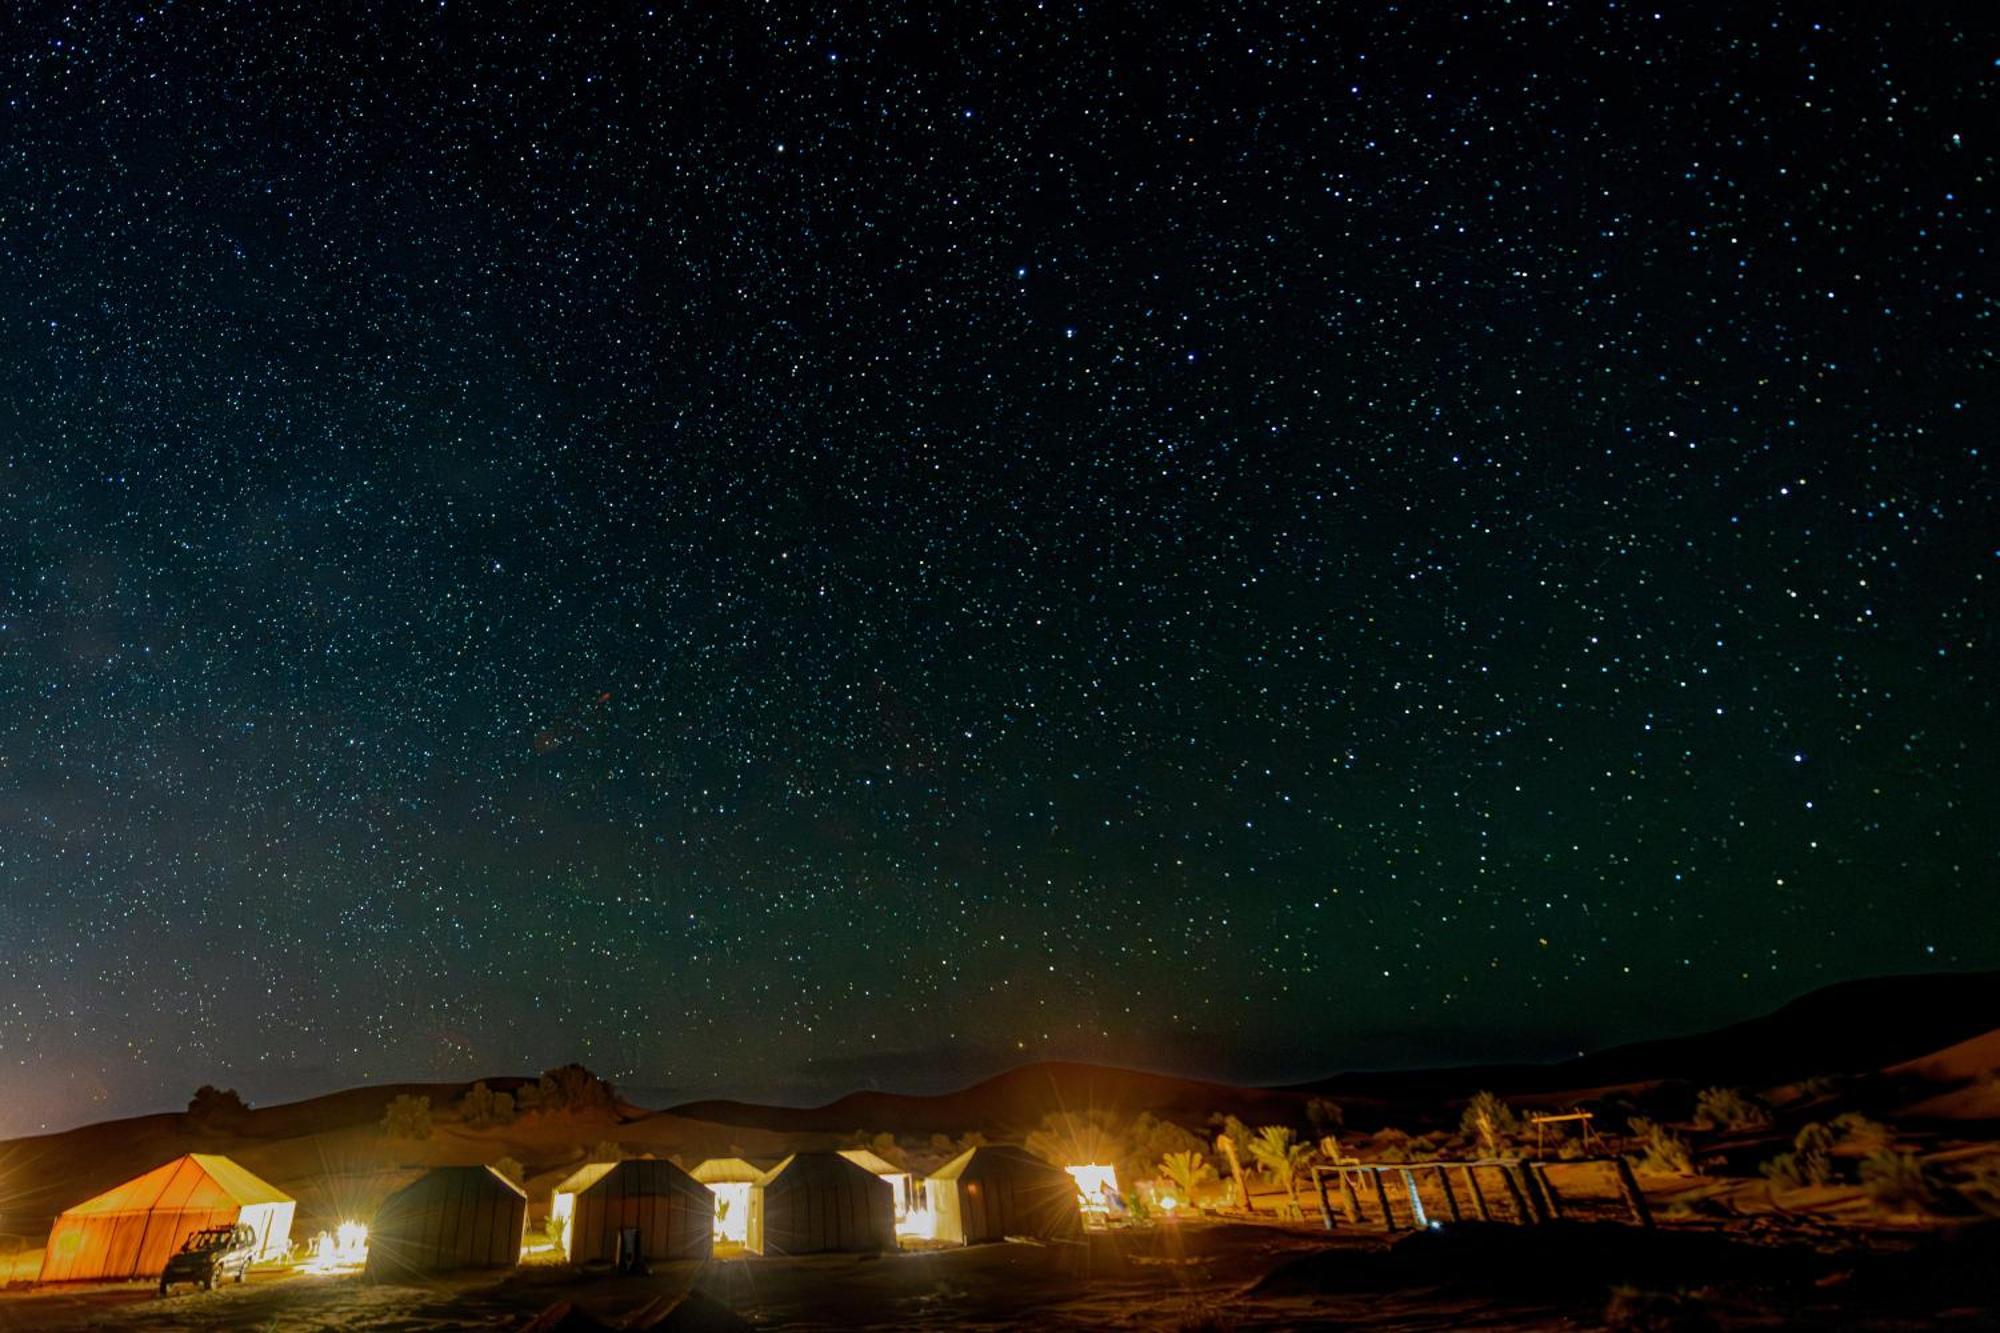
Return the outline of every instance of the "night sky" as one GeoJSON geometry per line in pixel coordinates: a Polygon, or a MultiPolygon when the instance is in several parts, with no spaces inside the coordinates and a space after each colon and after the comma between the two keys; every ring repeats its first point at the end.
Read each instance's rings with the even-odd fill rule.
{"type": "Polygon", "coordinates": [[[574,6],[266,3],[10,6],[0,31],[0,1134],[178,1105],[204,1080],[265,1100],[375,1080],[523,1073],[575,1058],[645,1095],[821,1099],[861,1085],[929,1091],[1034,1058],[1081,1058],[1245,1079],[1303,1078],[1346,1067],[1536,1056],[1734,1020],[1847,976],[2000,965],[1996,835],[1993,42],[1978,5],[1346,4],[1188,18],[1187,6],[999,5],[889,18],[889,6],[574,6]]]}

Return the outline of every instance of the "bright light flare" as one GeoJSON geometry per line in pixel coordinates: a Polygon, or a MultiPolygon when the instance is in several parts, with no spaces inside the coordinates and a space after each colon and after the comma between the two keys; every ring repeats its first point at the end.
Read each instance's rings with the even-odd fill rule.
{"type": "Polygon", "coordinates": [[[328,1274],[357,1271],[365,1266],[368,1250],[366,1225],[351,1220],[341,1222],[333,1233],[322,1232],[313,1240],[309,1257],[300,1267],[302,1272],[328,1274]]]}
{"type": "Polygon", "coordinates": [[[1101,1164],[1070,1165],[1065,1168],[1076,1183],[1080,1206],[1086,1212],[1105,1214],[1123,1207],[1114,1166],[1101,1164]]]}

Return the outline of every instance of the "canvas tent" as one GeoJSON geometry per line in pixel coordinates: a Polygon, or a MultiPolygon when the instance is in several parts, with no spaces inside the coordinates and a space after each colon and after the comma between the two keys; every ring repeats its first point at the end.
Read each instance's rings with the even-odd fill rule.
{"type": "Polygon", "coordinates": [[[436,1167],[385,1199],[369,1226],[367,1272],[372,1277],[394,1278],[457,1269],[511,1267],[519,1262],[525,1228],[527,1195],[511,1181],[486,1166],[436,1167]]]}
{"type": "Polygon", "coordinates": [[[713,1237],[716,1242],[746,1244],[751,1195],[754,1186],[764,1177],[765,1170],[740,1157],[708,1159],[696,1166],[690,1174],[710,1191],[713,1197],[713,1237]]]}
{"type": "Polygon", "coordinates": [[[760,1254],[787,1255],[833,1251],[872,1252],[897,1249],[892,1192],[888,1184],[835,1152],[798,1153],[779,1163],[751,1189],[747,1247],[760,1254]]]}
{"type": "Polygon", "coordinates": [[[936,1239],[968,1244],[1001,1240],[1009,1236],[1055,1239],[1076,1237],[1081,1229],[1076,1183],[1063,1168],[1047,1163],[1018,1145],[988,1145],[969,1149],[928,1178],[928,1199],[936,1218],[936,1239]]]}
{"type": "Polygon", "coordinates": [[[285,1254],[296,1202],[225,1156],[189,1153],[62,1212],[52,1229],[39,1274],[43,1282],[156,1278],[187,1235],[207,1227],[246,1223],[258,1233],[259,1259],[285,1254]]]}
{"type": "Polygon", "coordinates": [[[618,1260],[620,1229],[637,1228],[640,1255],[647,1260],[704,1259],[710,1257],[714,1227],[715,1195],[672,1162],[657,1159],[588,1164],[556,1186],[553,1213],[564,1218],[563,1241],[565,1253],[573,1263],[618,1260]]]}

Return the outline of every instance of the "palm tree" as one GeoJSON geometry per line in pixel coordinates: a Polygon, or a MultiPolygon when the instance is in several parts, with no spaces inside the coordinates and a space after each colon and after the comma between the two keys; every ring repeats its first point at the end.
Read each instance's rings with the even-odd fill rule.
{"type": "Polygon", "coordinates": [[[1179,1191],[1181,1199],[1192,1206],[1197,1188],[1204,1180],[1214,1178],[1215,1173],[1201,1153],[1193,1151],[1180,1151],[1166,1154],[1160,1161],[1158,1167],[1159,1174],[1171,1181],[1179,1191]]]}
{"type": "Polygon", "coordinates": [[[1293,1215],[1299,1214],[1299,1204],[1296,1186],[1297,1177],[1304,1171],[1312,1156],[1312,1150],[1309,1146],[1295,1142],[1294,1130],[1284,1126],[1262,1126],[1248,1144],[1249,1151],[1269,1179],[1285,1186],[1293,1215]]]}

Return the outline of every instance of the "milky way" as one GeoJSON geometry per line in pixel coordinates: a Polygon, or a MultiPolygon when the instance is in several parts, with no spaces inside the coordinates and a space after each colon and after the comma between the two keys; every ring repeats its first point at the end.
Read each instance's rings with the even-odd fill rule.
{"type": "Polygon", "coordinates": [[[814,1098],[863,1084],[919,1088],[1055,1055],[1249,1078],[1305,1077],[1352,1065],[1549,1055],[1742,1017],[1837,978],[1999,963],[1993,694],[1992,55],[1969,6],[1344,5],[1197,21],[1181,7],[1001,6],[892,18],[886,8],[549,6],[255,4],[20,7],[0,25],[0,853],[0,1133],[180,1103],[198,1081],[234,1082],[258,1101],[373,1078],[474,1078],[577,1059],[635,1089],[814,1098]]]}

